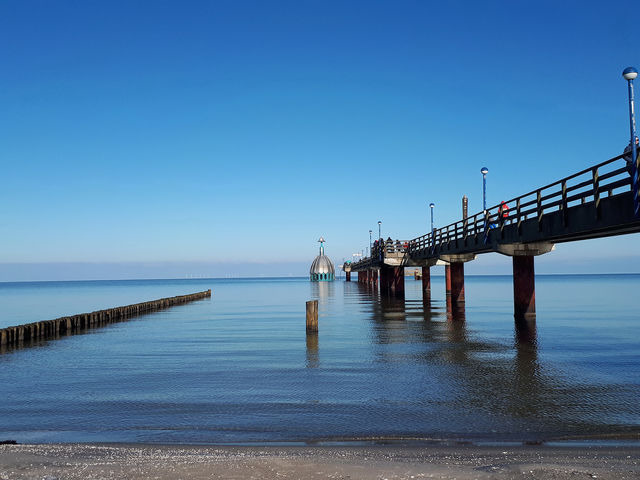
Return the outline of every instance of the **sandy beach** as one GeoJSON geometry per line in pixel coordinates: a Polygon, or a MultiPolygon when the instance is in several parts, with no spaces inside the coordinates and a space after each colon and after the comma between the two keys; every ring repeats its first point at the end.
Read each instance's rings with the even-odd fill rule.
{"type": "Polygon", "coordinates": [[[446,446],[294,447],[228,447],[58,444],[54,445],[0,445],[0,480],[28,479],[39,480],[106,479],[134,480],[141,479],[175,480],[224,479],[514,479],[625,479],[640,478],[640,447],[548,447],[544,446],[482,447],[467,445],[446,446]]]}

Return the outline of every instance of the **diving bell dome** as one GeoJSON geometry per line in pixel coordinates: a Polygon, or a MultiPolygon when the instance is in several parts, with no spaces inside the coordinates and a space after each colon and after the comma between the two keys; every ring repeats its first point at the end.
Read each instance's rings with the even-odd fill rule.
{"type": "Polygon", "coordinates": [[[310,281],[333,281],[335,278],[335,271],[334,266],[330,259],[324,255],[324,250],[323,243],[326,241],[321,237],[318,241],[320,244],[320,251],[318,256],[314,260],[310,269],[310,281]]]}

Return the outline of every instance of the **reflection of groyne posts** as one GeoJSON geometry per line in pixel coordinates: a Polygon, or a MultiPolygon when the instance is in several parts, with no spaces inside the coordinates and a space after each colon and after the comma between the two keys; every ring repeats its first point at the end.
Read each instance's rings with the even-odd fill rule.
{"type": "Polygon", "coordinates": [[[71,335],[92,328],[97,328],[109,324],[125,320],[129,318],[164,309],[174,306],[209,297],[211,296],[211,290],[209,290],[192,294],[161,299],[125,306],[65,317],[18,326],[8,327],[0,330],[0,348],[26,346],[31,342],[54,339],[64,335],[71,335]]]}
{"type": "Polygon", "coordinates": [[[411,240],[393,242],[394,247],[390,252],[385,242],[373,249],[372,256],[351,264],[351,270],[363,275],[363,281],[369,282],[374,271],[380,273],[380,285],[392,283],[394,288],[385,289],[397,295],[404,295],[403,286],[396,282],[396,269],[402,269],[406,266],[421,266],[424,299],[430,298],[430,267],[444,261],[447,292],[454,302],[464,302],[464,263],[475,259],[477,254],[496,252],[513,257],[514,297],[514,312],[517,317],[535,314],[534,256],[550,252],[556,243],[640,232],[640,219],[634,215],[630,176],[626,162],[621,155],[505,202],[509,209],[507,214],[497,205],[464,219],[411,240]]]}

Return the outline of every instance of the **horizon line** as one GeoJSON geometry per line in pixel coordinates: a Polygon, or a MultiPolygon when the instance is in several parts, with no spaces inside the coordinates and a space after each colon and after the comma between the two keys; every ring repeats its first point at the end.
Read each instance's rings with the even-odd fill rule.
{"type": "MultiPolygon", "coordinates": [[[[156,278],[135,278],[91,279],[61,280],[30,280],[0,281],[0,284],[31,283],[50,283],[91,282],[124,282],[147,281],[175,281],[179,280],[183,281],[200,280],[237,280],[254,279],[258,280],[277,279],[307,279],[309,276],[293,275],[288,275],[272,276],[260,275],[258,276],[236,276],[214,277],[178,277],[156,278]]],[[[601,276],[612,275],[625,276],[640,275],[640,272],[590,272],[588,273],[536,273],[535,277],[566,276],[601,276]]],[[[513,274],[465,274],[465,277],[511,277],[513,274]]],[[[439,278],[445,276],[441,274],[431,275],[439,278]]],[[[412,277],[412,275],[405,275],[405,277],[412,277]]],[[[337,280],[344,277],[336,277],[337,280]]]]}

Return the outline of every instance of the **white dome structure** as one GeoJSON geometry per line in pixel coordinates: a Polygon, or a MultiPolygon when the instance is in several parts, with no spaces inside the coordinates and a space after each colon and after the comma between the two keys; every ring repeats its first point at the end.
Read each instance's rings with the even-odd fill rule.
{"type": "Polygon", "coordinates": [[[334,265],[328,257],[324,255],[324,249],[323,244],[325,241],[322,237],[317,241],[321,243],[319,255],[314,260],[310,269],[310,281],[333,281],[335,278],[335,272],[334,265]]]}

